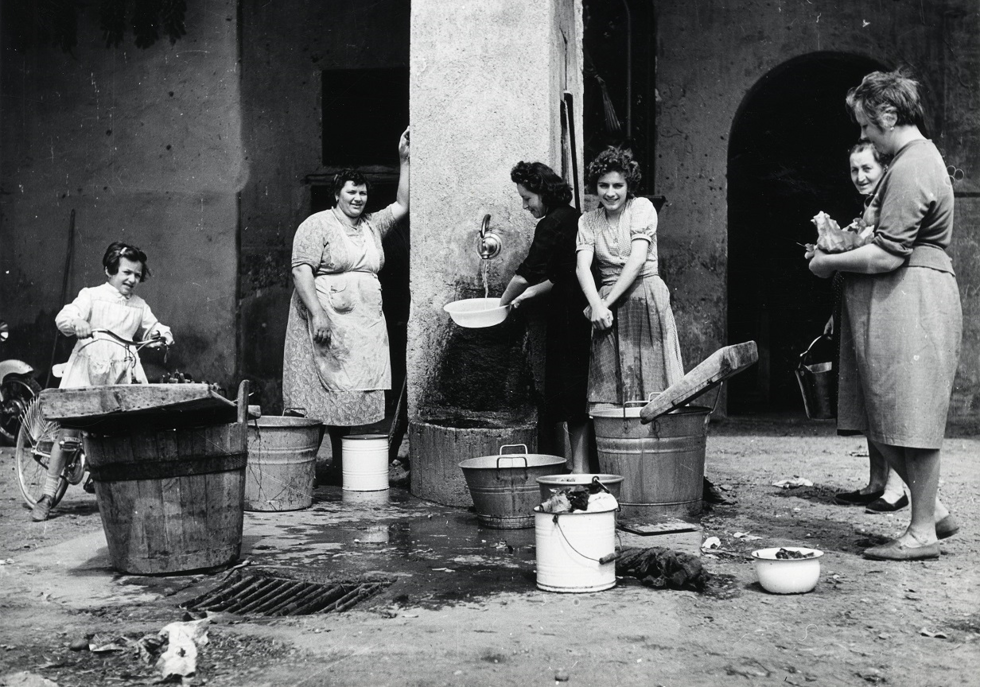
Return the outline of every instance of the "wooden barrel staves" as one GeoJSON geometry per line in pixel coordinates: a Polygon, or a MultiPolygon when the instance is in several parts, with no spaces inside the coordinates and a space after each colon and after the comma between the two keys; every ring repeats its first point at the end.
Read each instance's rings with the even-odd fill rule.
{"type": "Polygon", "coordinates": [[[90,472],[94,479],[97,497],[112,566],[121,572],[135,574],[157,574],[181,572],[229,565],[239,558],[242,541],[247,440],[245,416],[245,389],[241,386],[239,422],[199,427],[145,430],[135,427],[132,432],[108,435],[88,434],[85,445],[90,472]]]}

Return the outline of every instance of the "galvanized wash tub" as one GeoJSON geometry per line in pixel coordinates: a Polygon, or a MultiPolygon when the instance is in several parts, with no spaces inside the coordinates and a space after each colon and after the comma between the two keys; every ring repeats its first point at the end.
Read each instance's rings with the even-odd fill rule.
{"type": "Polygon", "coordinates": [[[565,458],[544,454],[530,454],[525,444],[501,445],[499,454],[468,459],[458,463],[465,477],[481,525],[497,529],[517,529],[535,527],[535,518],[533,509],[541,503],[540,487],[537,481],[539,477],[556,474],[565,463],[565,458]],[[525,450],[521,453],[506,453],[505,449],[520,448],[525,450]]]}
{"type": "Polygon", "coordinates": [[[641,424],[641,408],[627,404],[622,408],[595,409],[592,414],[601,471],[624,476],[619,500],[622,520],[651,522],[670,517],[695,516],[702,511],[703,484],[707,425],[712,409],[699,406],[686,406],[659,416],[647,424],[641,424]]]}
{"type": "Polygon", "coordinates": [[[245,509],[251,511],[287,511],[308,508],[312,502],[316,458],[323,430],[321,422],[315,419],[287,416],[263,416],[247,421],[248,456],[245,492],[245,509]]]}

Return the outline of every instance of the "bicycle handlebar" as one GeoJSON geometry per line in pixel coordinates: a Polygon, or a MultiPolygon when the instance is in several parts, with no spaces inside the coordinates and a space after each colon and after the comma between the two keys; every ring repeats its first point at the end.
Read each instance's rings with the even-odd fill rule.
{"type": "Polygon", "coordinates": [[[131,346],[138,349],[144,347],[152,345],[159,345],[157,346],[167,345],[161,338],[159,332],[154,332],[149,339],[141,341],[134,341],[126,339],[107,329],[93,329],[91,334],[102,334],[106,335],[116,342],[126,346],[131,346]]]}

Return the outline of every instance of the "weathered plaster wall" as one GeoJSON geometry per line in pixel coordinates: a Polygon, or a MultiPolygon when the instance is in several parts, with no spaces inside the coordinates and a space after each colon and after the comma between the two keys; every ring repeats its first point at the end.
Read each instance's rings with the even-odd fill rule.
{"type": "Polygon", "coordinates": [[[564,87],[573,90],[577,106],[581,102],[579,34],[573,2],[564,0],[548,3],[515,0],[442,3],[413,0],[411,16],[410,108],[412,127],[411,217],[411,311],[408,352],[410,418],[417,419],[443,408],[484,411],[530,407],[532,396],[524,387],[532,372],[521,367],[519,346],[525,329],[510,321],[489,338],[480,330],[458,330],[441,308],[456,299],[484,295],[483,269],[475,247],[482,217],[491,214],[491,228],[503,238],[504,251],[487,265],[489,294],[497,297],[528,249],[535,223],[522,208],[509,169],[519,160],[542,160],[559,170],[562,159],[560,101],[564,87]]]}
{"type": "Polygon", "coordinates": [[[0,316],[15,328],[13,343],[36,368],[48,365],[54,331],[53,318],[59,307],[71,209],[77,211],[69,300],[82,288],[104,282],[100,258],[111,240],[131,241],[146,250],[153,277],[139,289],[159,318],[173,328],[178,343],[168,364],[209,380],[230,384],[235,370],[236,196],[247,175],[240,149],[239,83],[237,70],[236,1],[214,0],[188,5],[187,34],[173,46],[165,39],[144,50],[134,47],[129,34],[120,48],[105,49],[92,6],[80,15],[77,50],[71,56],[47,45],[16,53],[5,35],[0,81],[2,85],[2,130],[0,164],[0,316]]]}
{"type": "MultiPolygon", "coordinates": [[[[284,337],[291,289],[290,265],[292,242],[297,227],[310,213],[310,188],[304,177],[319,172],[322,165],[322,70],[336,69],[408,67],[408,2],[362,3],[326,3],[307,0],[244,0],[242,6],[244,141],[251,172],[241,196],[240,258],[241,318],[245,376],[259,385],[258,402],[273,412],[280,408],[284,337]]],[[[397,135],[394,160],[397,165],[397,135]]]]}
{"type": "Polygon", "coordinates": [[[930,90],[936,141],[948,164],[963,170],[963,179],[956,181],[957,204],[952,251],[964,310],[964,340],[952,408],[954,416],[975,415],[979,407],[979,227],[980,157],[978,4],[972,0],[943,0],[936,2],[867,2],[863,0],[818,0],[814,2],[771,2],[712,0],[656,0],[656,190],[670,200],[662,215],[659,242],[661,272],[671,288],[687,370],[726,342],[727,152],[732,123],[744,96],[765,73],[793,58],[819,51],[838,51],[864,56],[889,65],[909,65],[930,90]]]}

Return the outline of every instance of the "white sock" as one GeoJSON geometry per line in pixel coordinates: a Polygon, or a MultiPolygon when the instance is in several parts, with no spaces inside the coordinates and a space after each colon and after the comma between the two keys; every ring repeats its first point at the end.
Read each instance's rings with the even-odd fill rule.
{"type": "Polygon", "coordinates": [[[60,481],[58,477],[47,476],[43,491],[43,495],[54,497],[57,491],[60,481]]]}

